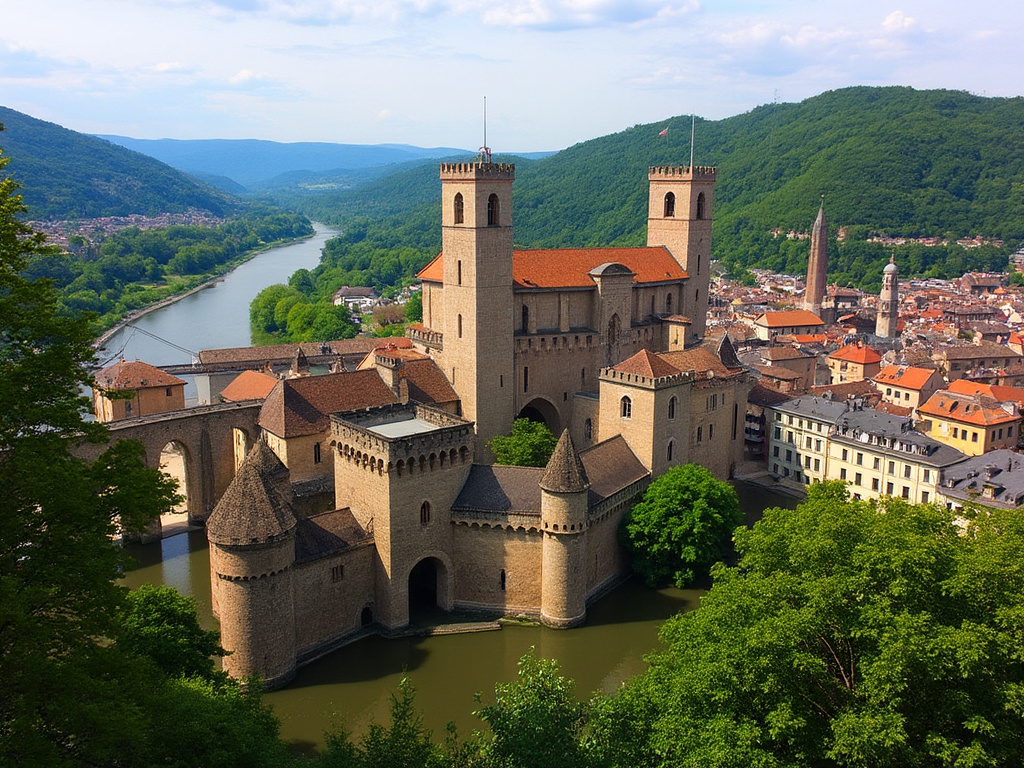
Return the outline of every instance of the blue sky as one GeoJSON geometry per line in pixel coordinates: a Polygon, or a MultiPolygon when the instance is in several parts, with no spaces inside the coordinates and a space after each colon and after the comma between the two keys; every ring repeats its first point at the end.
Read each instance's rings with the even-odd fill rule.
{"type": "Polygon", "coordinates": [[[965,90],[992,97],[1024,94],[1024,4],[1019,0],[856,0],[733,0],[141,0],[26,0],[5,3],[0,28],[0,104],[79,131],[147,138],[255,138],[289,142],[396,143],[476,149],[480,145],[482,101],[488,99],[488,142],[495,152],[554,150],[633,126],[693,113],[711,119],[725,118],[773,101],[795,102],[828,90],[854,85],[902,85],[965,90]]]}

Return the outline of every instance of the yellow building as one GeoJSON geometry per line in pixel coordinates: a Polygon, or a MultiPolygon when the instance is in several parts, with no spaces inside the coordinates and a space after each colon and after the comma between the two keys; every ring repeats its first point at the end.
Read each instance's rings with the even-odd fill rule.
{"type": "Polygon", "coordinates": [[[993,398],[981,394],[967,395],[941,389],[933,395],[917,410],[921,417],[931,420],[928,435],[956,448],[968,455],[979,455],[995,449],[1016,447],[1018,439],[1021,416],[1016,403],[1011,402],[1001,403],[993,398]]]}
{"type": "Polygon", "coordinates": [[[830,373],[830,380],[832,384],[837,384],[860,381],[872,378],[879,373],[881,366],[881,355],[872,347],[859,343],[846,345],[828,356],[827,361],[830,373]]]}
{"type": "Polygon", "coordinates": [[[153,415],[185,408],[184,386],[185,381],[140,360],[130,361],[121,360],[96,373],[93,394],[94,415],[98,422],[109,422],[129,418],[153,415]]]}

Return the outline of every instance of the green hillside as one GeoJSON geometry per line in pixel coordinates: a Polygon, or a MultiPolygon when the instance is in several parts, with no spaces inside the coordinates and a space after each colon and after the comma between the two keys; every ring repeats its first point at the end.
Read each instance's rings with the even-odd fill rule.
{"type": "Polygon", "coordinates": [[[75,132],[0,106],[0,122],[6,129],[0,136],[0,148],[12,159],[7,171],[21,186],[21,193],[33,219],[59,220],[136,214],[151,215],[199,210],[223,216],[235,208],[233,198],[154,159],[103,140],[75,132]]]}
{"type": "MultiPolygon", "coordinates": [[[[797,104],[772,104],[720,121],[697,120],[694,162],[717,167],[714,256],[732,270],[760,264],[799,273],[805,270],[807,242],[771,237],[772,229],[809,231],[823,193],[831,230],[846,226],[855,245],[836,245],[829,279],[872,287],[879,279],[889,251],[863,242],[870,230],[896,235],[980,236],[1002,238],[1009,244],[1024,240],[1024,98],[985,98],[954,91],[920,91],[899,87],[856,87],[822,94],[797,104]]],[[[518,163],[514,197],[516,243],[524,247],[634,245],[644,242],[646,226],[647,166],[688,164],[690,155],[690,117],[680,116],[578,144],[546,159],[518,163]]],[[[440,243],[436,165],[390,176],[358,189],[306,200],[302,209],[362,234],[356,239],[388,245],[403,231],[409,244],[436,249],[440,243]],[[378,219],[377,223],[355,222],[361,216],[378,219]]],[[[962,269],[1005,266],[1006,249],[974,249],[966,255],[956,248],[910,249],[910,272],[939,276],[962,269]]]]}

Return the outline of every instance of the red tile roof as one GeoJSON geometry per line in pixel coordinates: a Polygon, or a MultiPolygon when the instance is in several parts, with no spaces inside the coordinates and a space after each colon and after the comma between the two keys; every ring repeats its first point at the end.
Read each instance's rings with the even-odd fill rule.
{"type": "Polygon", "coordinates": [[[266,398],[279,380],[276,376],[256,371],[247,370],[242,372],[223,389],[220,396],[226,401],[233,402],[248,400],[261,400],[266,398]]]}
{"type": "Polygon", "coordinates": [[[261,408],[259,420],[260,425],[277,436],[285,438],[324,432],[329,426],[331,413],[396,403],[397,398],[374,368],[368,370],[282,380],[273,389],[261,408]]]}
{"type": "Polygon", "coordinates": [[[882,358],[878,352],[869,346],[858,344],[848,344],[828,356],[832,359],[840,360],[860,364],[871,364],[880,362],[882,358]]]}
{"type": "MultiPolygon", "coordinates": [[[[640,283],[683,280],[690,276],[675,260],[665,246],[647,246],[643,247],[515,250],[513,254],[513,284],[519,288],[592,288],[595,284],[589,273],[595,268],[607,263],[620,263],[635,273],[634,281],[640,283]]],[[[417,274],[423,281],[443,282],[443,252],[417,274]]]]}
{"type": "Polygon", "coordinates": [[[116,363],[97,372],[94,377],[99,388],[107,390],[135,390],[139,389],[185,385],[185,381],[145,362],[137,360],[131,361],[120,360],[116,363]]]}
{"type": "Polygon", "coordinates": [[[679,374],[680,370],[658,356],[644,349],[613,367],[616,371],[638,375],[650,378],[659,378],[679,374]]]}
{"type": "Polygon", "coordinates": [[[918,410],[920,414],[958,422],[981,426],[991,426],[1018,421],[1021,417],[1007,411],[995,399],[982,394],[966,395],[946,390],[940,390],[932,395],[925,404],[921,405],[918,410]]]}
{"type": "Polygon", "coordinates": [[[785,311],[765,312],[755,320],[756,324],[769,328],[798,327],[824,325],[823,321],[815,314],[807,310],[789,310],[785,311]]]}
{"type": "Polygon", "coordinates": [[[877,384],[896,386],[910,390],[920,391],[935,372],[935,370],[909,366],[886,366],[873,379],[877,384]]]}
{"type": "Polygon", "coordinates": [[[960,379],[949,383],[946,389],[951,392],[968,395],[981,394],[989,396],[1000,402],[1024,402],[1024,388],[994,385],[964,379],[960,379]]]}

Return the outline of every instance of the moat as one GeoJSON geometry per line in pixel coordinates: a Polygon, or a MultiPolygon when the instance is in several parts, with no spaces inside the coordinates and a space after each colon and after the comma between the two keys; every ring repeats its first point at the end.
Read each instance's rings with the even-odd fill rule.
{"type": "MultiPolygon", "coordinates": [[[[345,646],[300,669],[295,680],[284,689],[265,695],[282,721],[282,736],[300,746],[322,744],[324,731],[339,723],[351,731],[361,731],[372,720],[386,723],[390,697],[405,671],[417,689],[417,702],[428,726],[440,737],[447,722],[454,721],[463,734],[482,724],[471,714],[477,706],[472,695],[481,691],[486,699],[492,696],[495,682],[512,680],[518,659],[532,647],[542,656],[558,659],[565,674],[576,681],[578,697],[585,698],[595,691],[612,691],[625,680],[643,669],[643,655],[658,647],[657,628],[671,615],[697,607],[700,592],[693,590],[651,590],[632,579],[589,607],[586,625],[570,631],[534,626],[506,626],[500,631],[429,637],[384,638],[373,635],[345,646]]],[[[169,585],[195,598],[205,627],[218,627],[210,608],[209,556],[204,531],[175,535],[151,545],[132,545],[129,550],[141,566],[125,577],[129,587],[149,583],[169,585]]],[[[736,486],[749,524],[768,506],[795,506],[792,498],[758,486],[741,483],[736,486]]]]}

